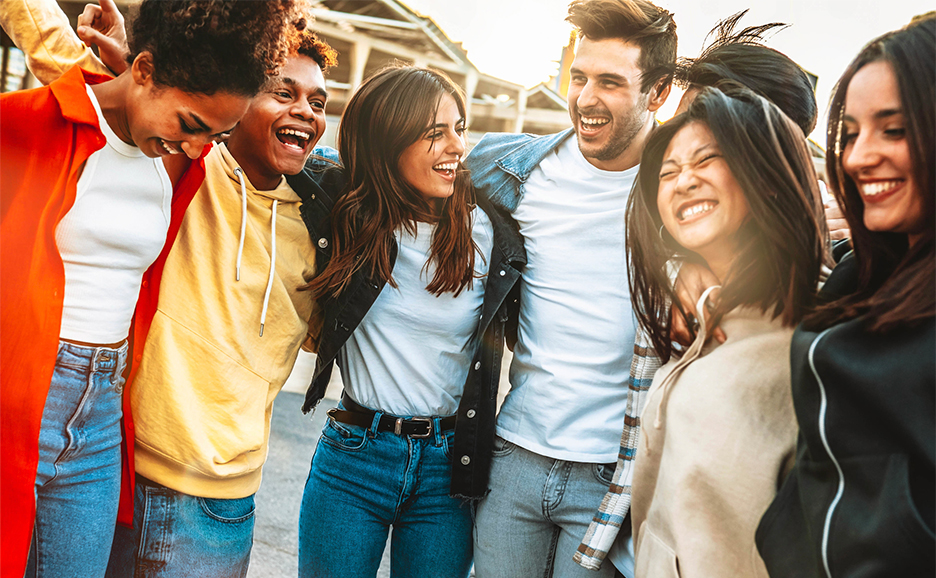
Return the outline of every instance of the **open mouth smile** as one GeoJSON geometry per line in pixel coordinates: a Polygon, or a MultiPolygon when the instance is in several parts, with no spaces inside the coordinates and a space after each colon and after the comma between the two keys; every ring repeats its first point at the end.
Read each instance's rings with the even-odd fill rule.
{"type": "Polygon", "coordinates": [[[592,132],[596,132],[600,130],[611,121],[611,119],[603,116],[589,116],[579,115],[580,125],[582,131],[586,133],[592,132]]]}
{"type": "Polygon", "coordinates": [[[457,160],[448,162],[440,163],[432,167],[434,171],[440,174],[443,178],[450,179],[454,179],[456,168],[457,170],[458,162],[457,160]]]}
{"type": "Polygon", "coordinates": [[[171,145],[164,140],[160,138],[158,141],[162,148],[169,154],[178,154],[182,153],[181,149],[180,149],[174,145],[171,145]]]}
{"type": "Polygon", "coordinates": [[[896,179],[892,180],[885,180],[870,182],[863,182],[859,183],[860,192],[865,199],[872,202],[881,200],[899,189],[904,183],[904,179],[896,179]]]}
{"type": "Polygon", "coordinates": [[[290,128],[281,128],[276,131],[276,138],[288,148],[293,149],[297,152],[304,152],[313,137],[309,132],[290,128]]]}
{"type": "Polygon", "coordinates": [[[679,207],[676,213],[677,220],[681,223],[691,222],[708,214],[717,207],[718,202],[711,200],[700,200],[687,203],[679,207]]]}

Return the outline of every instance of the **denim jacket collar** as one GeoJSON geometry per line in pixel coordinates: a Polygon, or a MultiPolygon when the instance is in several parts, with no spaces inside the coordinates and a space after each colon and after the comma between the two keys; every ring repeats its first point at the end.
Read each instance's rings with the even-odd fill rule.
{"type": "Polygon", "coordinates": [[[573,134],[573,128],[561,132],[532,139],[494,161],[501,169],[515,177],[522,182],[526,182],[532,172],[549,152],[555,149],[573,134]]]}

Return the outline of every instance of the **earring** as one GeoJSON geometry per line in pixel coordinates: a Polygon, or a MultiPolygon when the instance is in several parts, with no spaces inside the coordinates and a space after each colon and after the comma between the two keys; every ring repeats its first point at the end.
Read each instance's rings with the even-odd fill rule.
{"type": "Polygon", "coordinates": [[[660,228],[659,229],[659,236],[661,240],[662,243],[666,244],[666,240],[663,236],[663,232],[665,228],[665,225],[661,224],[660,228]]]}

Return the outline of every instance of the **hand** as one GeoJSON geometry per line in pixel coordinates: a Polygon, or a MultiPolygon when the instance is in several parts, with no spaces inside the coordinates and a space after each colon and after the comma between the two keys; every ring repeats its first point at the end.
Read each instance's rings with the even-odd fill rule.
{"type": "Polygon", "coordinates": [[[117,75],[121,74],[128,66],[125,58],[129,51],[126,38],[124,19],[113,0],[100,0],[100,6],[92,4],[87,4],[78,19],[77,35],[88,46],[97,46],[99,50],[101,61],[117,75]]]}
{"type": "MultiPolygon", "coordinates": [[[[704,291],[709,287],[721,284],[716,276],[707,268],[693,263],[686,262],[681,266],[674,288],[682,309],[691,319],[687,320],[678,307],[674,305],[671,310],[671,339],[685,347],[692,343],[697,325],[694,320],[701,313],[695,310],[696,303],[704,291]]],[[[726,341],[726,335],[720,327],[711,327],[710,318],[710,311],[707,307],[701,314],[706,315],[708,334],[706,338],[713,337],[722,344],[726,341]]],[[[717,288],[709,295],[709,302],[714,302],[717,298],[717,288]]]]}
{"type": "Polygon", "coordinates": [[[833,199],[828,201],[824,204],[825,214],[831,240],[837,240],[850,238],[850,231],[846,220],[841,210],[836,201],[833,199]]]}

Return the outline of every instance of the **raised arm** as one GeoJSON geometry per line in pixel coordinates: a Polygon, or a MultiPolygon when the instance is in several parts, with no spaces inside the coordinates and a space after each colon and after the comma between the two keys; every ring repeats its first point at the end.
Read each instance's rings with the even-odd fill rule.
{"type": "Polygon", "coordinates": [[[42,84],[49,84],[75,65],[92,72],[110,75],[115,74],[108,69],[80,39],[70,25],[67,17],[54,0],[1,0],[0,5],[0,25],[13,41],[25,54],[28,68],[42,84]]]}

